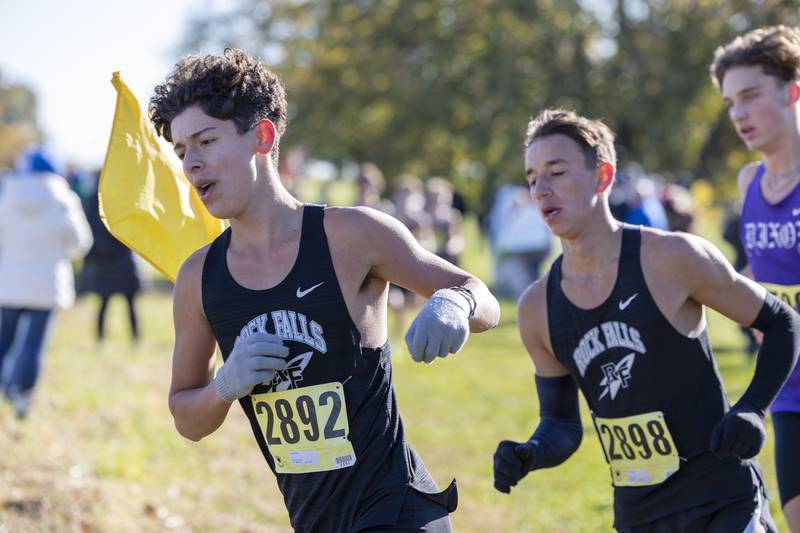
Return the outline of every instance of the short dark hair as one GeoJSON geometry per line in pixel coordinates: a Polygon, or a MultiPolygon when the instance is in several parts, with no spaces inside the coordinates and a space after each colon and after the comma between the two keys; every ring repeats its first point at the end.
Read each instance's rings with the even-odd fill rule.
{"type": "Polygon", "coordinates": [[[154,94],[149,103],[149,116],[157,132],[171,143],[172,139],[170,124],[175,117],[191,105],[198,105],[209,116],[223,120],[233,120],[240,135],[247,132],[261,120],[267,118],[274,123],[278,134],[272,152],[274,162],[278,160],[278,142],[286,127],[287,119],[287,107],[285,91],[279,77],[246,51],[234,48],[225,48],[223,55],[189,55],[180,60],[164,82],[155,87],[154,94]]]}
{"type": "Polygon", "coordinates": [[[800,32],[797,28],[780,25],[753,30],[741,36],[737,37],[725,46],[721,46],[716,49],[710,68],[711,77],[717,88],[721,88],[724,77],[730,68],[738,66],[762,66],[764,74],[775,77],[783,82],[788,82],[800,78],[800,32]]]}
{"type": "Polygon", "coordinates": [[[524,145],[526,150],[537,139],[547,136],[559,134],[567,136],[576,142],[583,152],[588,167],[593,167],[603,162],[609,163],[616,167],[616,151],[614,145],[615,136],[608,126],[601,121],[585,118],[572,111],[560,109],[546,109],[537,116],[529,121],[524,145]]]}

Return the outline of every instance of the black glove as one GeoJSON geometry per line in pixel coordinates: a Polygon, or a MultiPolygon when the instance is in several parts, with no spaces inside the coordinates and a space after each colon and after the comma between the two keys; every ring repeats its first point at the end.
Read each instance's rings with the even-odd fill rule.
{"type": "Polygon", "coordinates": [[[512,441],[506,440],[499,443],[498,447],[494,455],[494,487],[499,491],[505,493],[509,493],[511,487],[515,486],[525,475],[532,470],[536,460],[534,446],[528,442],[519,443],[512,441]]]}
{"type": "Polygon", "coordinates": [[[535,431],[528,441],[520,443],[507,440],[500,442],[494,455],[494,486],[499,492],[507,493],[531,470],[557,466],[567,460],[578,448],[582,439],[582,428],[578,400],[578,390],[575,381],[568,375],[554,377],[535,377],[538,395],[540,400],[540,421],[535,431]]]}
{"type": "Polygon", "coordinates": [[[748,459],[756,456],[762,448],[766,439],[766,433],[763,422],[764,412],[754,406],[740,402],[732,407],[713,428],[710,441],[710,450],[721,456],[732,456],[744,459],[748,459]]]}

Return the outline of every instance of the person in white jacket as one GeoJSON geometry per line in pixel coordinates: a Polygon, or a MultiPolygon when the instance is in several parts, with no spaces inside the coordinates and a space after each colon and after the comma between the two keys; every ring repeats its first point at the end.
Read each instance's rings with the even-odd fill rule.
{"type": "Polygon", "coordinates": [[[43,348],[50,320],[55,309],[70,307],[74,302],[75,294],[71,259],[83,256],[92,245],[92,236],[78,196],[70,190],[65,179],[60,175],[57,161],[42,146],[28,149],[17,161],[14,169],[0,183],[0,370],[0,386],[6,398],[12,403],[19,418],[24,418],[28,412],[33,391],[40,372],[43,348]]]}

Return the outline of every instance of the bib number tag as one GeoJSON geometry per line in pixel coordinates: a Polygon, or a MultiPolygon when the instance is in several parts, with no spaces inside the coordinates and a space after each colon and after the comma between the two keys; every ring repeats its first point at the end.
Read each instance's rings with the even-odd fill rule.
{"type": "Polygon", "coordinates": [[[594,417],[595,426],[608,463],[610,467],[613,485],[619,487],[647,486],[662,483],[679,469],[679,458],[675,444],[667,426],[663,413],[659,410],[634,416],[610,419],[598,417],[594,417]]]}
{"type": "Polygon", "coordinates": [[[275,461],[275,469],[278,473],[293,474],[328,471],[352,466],[357,461],[349,436],[349,426],[343,386],[339,381],[324,384],[277,392],[251,395],[252,404],[263,436],[275,461]]]}
{"type": "Polygon", "coordinates": [[[777,298],[792,307],[800,313],[800,285],[789,286],[770,283],[762,283],[760,284],[764,287],[777,298]]]}

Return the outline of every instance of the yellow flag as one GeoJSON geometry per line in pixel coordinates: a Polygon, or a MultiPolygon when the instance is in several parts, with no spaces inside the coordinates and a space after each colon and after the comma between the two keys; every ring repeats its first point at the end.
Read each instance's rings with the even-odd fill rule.
{"type": "Polygon", "coordinates": [[[165,140],[157,135],[148,117],[118,72],[113,72],[112,83],[118,92],[112,132],[98,186],[100,214],[110,232],[118,239],[145,259],[158,270],[174,282],[182,262],[193,252],[213,240],[224,229],[224,221],[211,217],[184,175],[179,160],[165,140]]]}

